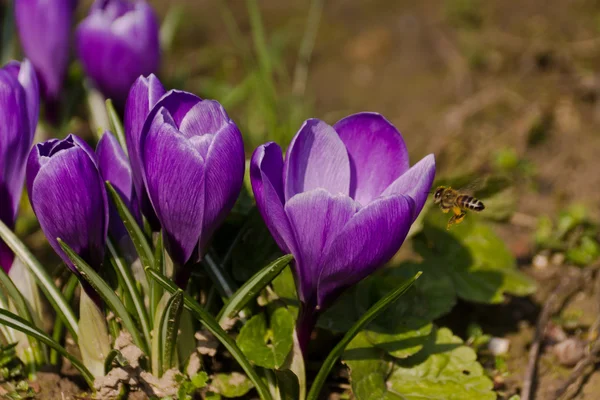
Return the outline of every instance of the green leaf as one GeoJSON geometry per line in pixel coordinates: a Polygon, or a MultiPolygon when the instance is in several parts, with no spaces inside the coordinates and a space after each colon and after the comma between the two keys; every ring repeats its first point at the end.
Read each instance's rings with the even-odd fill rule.
{"type": "Polygon", "coordinates": [[[152,368],[154,375],[160,378],[164,372],[175,366],[175,357],[177,346],[176,346],[180,320],[183,309],[183,292],[180,288],[170,296],[166,294],[159,304],[155,318],[156,324],[153,332],[152,347],[152,368]]]}
{"type": "Polygon", "coordinates": [[[94,377],[86,367],[77,359],[45,333],[32,325],[27,321],[8,311],[0,309],[0,323],[31,336],[55,350],[64,357],[68,359],[72,364],[81,374],[86,381],[90,388],[93,388],[94,377]]]}
{"type": "Polygon", "coordinates": [[[453,282],[457,295],[465,300],[484,303],[498,303],[504,300],[504,293],[519,295],[530,294],[535,291],[535,283],[517,270],[515,259],[504,243],[487,224],[479,222],[474,214],[468,215],[464,222],[454,226],[449,230],[445,229],[448,216],[434,209],[428,217],[424,230],[414,241],[415,250],[424,258],[423,264],[437,264],[439,272],[448,276],[453,282]]]}
{"type": "Polygon", "coordinates": [[[280,254],[280,250],[273,239],[260,214],[256,208],[253,208],[244,224],[240,230],[239,235],[231,251],[232,274],[235,279],[240,282],[246,282],[255,274],[259,272],[263,266],[270,263],[280,254]]]}
{"type": "Polygon", "coordinates": [[[388,357],[385,352],[372,346],[365,332],[358,335],[347,348],[343,358],[349,368],[353,392],[358,400],[423,400],[427,399],[452,400],[479,400],[496,399],[492,381],[486,375],[477,358],[475,351],[466,345],[446,328],[435,331],[422,351],[408,359],[396,360],[388,357]]]}
{"type": "Polygon", "coordinates": [[[237,344],[247,357],[257,365],[266,368],[271,369],[278,368],[282,366],[293,345],[294,318],[288,310],[284,307],[279,307],[270,315],[270,325],[267,329],[267,321],[263,313],[254,316],[244,324],[237,338],[237,344]]]}
{"type": "Polygon", "coordinates": [[[77,320],[70,306],[45,269],[27,248],[7,226],[0,220],[0,237],[31,272],[35,278],[38,284],[58,316],[65,324],[75,342],[78,342],[78,329],[77,320]]]}
{"type": "Polygon", "coordinates": [[[100,296],[105,301],[108,306],[122,322],[125,327],[131,335],[134,343],[137,346],[146,354],[148,354],[149,344],[140,336],[139,331],[125,307],[113,290],[99,275],[64,242],[59,238],[57,238],[59,244],[68,257],[69,257],[81,275],[100,296]]]}
{"type": "Polygon", "coordinates": [[[231,297],[220,312],[218,318],[220,324],[222,325],[227,319],[235,317],[238,313],[241,310],[261,292],[294,258],[290,255],[286,255],[274,261],[255,274],[239,289],[231,297]]]}
{"type": "Polygon", "coordinates": [[[348,332],[344,336],[329,354],[323,363],[317,375],[314,380],[306,400],[317,400],[322,387],[326,379],[335,363],[342,354],[346,347],[357,334],[391,304],[405,293],[422,274],[419,272],[372,306],[348,332]]]}
{"type": "Polygon", "coordinates": [[[243,396],[249,392],[253,387],[252,382],[243,374],[236,372],[229,373],[231,374],[219,373],[214,376],[211,383],[211,388],[212,388],[225,397],[230,398],[234,398],[243,396]]]}
{"type": "MultiPolygon", "coordinates": [[[[188,294],[184,293],[184,305],[193,315],[196,318],[222,343],[244,370],[256,388],[261,399],[267,400],[271,400],[271,396],[268,389],[243,353],[232,338],[222,329],[216,319],[205,310],[188,294]]],[[[150,268],[146,268],[148,276],[160,283],[163,288],[169,292],[173,293],[178,290],[177,286],[165,276],[150,268]]]]}
{"type": "Polygon", "coordinates": [[[150,343],[150,324],[149,319],[142,295],[138,290],[136,283],[132,275],[130,266],[126,265],[125,264],[120,256],[111,240],[108,240],[107,245],[110,255],[110,259],[116,273],[120,276],[121,280],[124,284],[124,290],[128,291],[129,297],[132,301],[135,311],[134,315],[141,326],[141,330],[146,342],[150,343]]]}
{"type": "Polygon", "coordinates": [[[451,400],[495,400],[497,396],[493,389],[493,383],[486,375],[484,370],[477,360],[477,356],[474,350],[467,346],[447,328],[442,328],[437,331],[435,341],[431,341],[425,349],[412,358],[397,363],[397,367],[389,378],[388,384],[394,392],[400,394],[401,398],[410,400],[435,398],[451,400]]]}
{"type": "Polygon", "coordinates": [[[143,232],[135,219],[120,196],[113,187],[107,180],[106,185],[107,191],[116,207],[116,208],[135,247],[141,262],[144,268],[149,267],[155,268],[154,260],[154,256],[151,248],[143,232]]]}
{"type": "Polygon", "coordinates": [[[282,269],[284,270],[272,281],[272,285],[275,292],[288,309],[296,317],[298,314],[299,306],[300,304],[297,295],[295,283],[291,267],[282,269]]]}
{"type": "Polygon", "coordinates": [[[80,314],[79,327],[81,335],[78,345],[81,352],[82,359],[84,364],[96,378],[105,375],[105,362],[111,350],[110,339],[107,328],[105,316],[95,303],[89,297],[83,290],[80,300],[80,314]]]}
{"type": "MultiPolygon", "coordinates": [[[[35,326],[35,322],[26,300],[3,268],[0,268],[0,283],[5,290],[12,301],[18,315],[35,326]]],[[[28,338],[29,344],[35,358],[35,363],[41,366],[46,362],[46,354],[44,349],[38,341],[33,338],[28,338]]]]}
{"type": "Polygon", "coordinates": [[[119,116],[115,109],[111,99],[107,99],[105,102],[107,112],[111,129],[114,133],[121,147],[127,156],[128,153],[124,129],[119,116]]]}

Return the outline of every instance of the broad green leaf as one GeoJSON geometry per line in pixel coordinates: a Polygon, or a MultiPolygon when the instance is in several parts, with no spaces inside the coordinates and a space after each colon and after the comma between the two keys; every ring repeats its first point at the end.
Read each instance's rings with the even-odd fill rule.
{"type": "Polygon", "coordinates": [[[285,255],[272,262],[254,275],[239,289],[232,296],[220,312],[218,318],[219,321],[222,325],[227,319],[232,318],[260,293],[286,266],[292,261],[292,255],[285,255]]]}
{"type": "Polygon", "coordinates": [[[214,376],[211,382],[211,387],[224,397],[231,398],[235,398],[243,396],[249,392],[253,387],[252,382],[243,374],[236,372],[229,373],[231,374],[219,373],[214,376]]]}
{"type": "Polygon", "coordinates": [[[350,374],[353,391],[358,400],[488,400],[496,399],[492,381],[487,377],[482,367],[478,362],[475,351],[467,346],[446,327],[435,331],[422,351],[407,359],[394,361],[382,351],[371,345],[365,333],[359,334],[348,347],[343,357],[350,370],[350,374]]]}
{"type": "Polygon", "coordinates": [[[270,325],[268,328],[266,319],[263,313],[254,316],[244,324],[237,338],[237,344],[247,357],[257,365],[266,368],[271,369],[278,368],[282,366],[293,345],[294,318],[288,310],[284,307],[279,307],[270,316],[270,325]]]}
{"type": "Polygon", "coordinates": [[[105,103],[110,125],[112,131],[115,135],[121,147],[127,156],[128,152],[126,142],[125,134],[122,123],[120,119],[118,114],[115,109],[113,103],[111,99],[106,99],[105,103]]]}
{"type": "Polygon", "coordinates": [[[463,223],[454,226],[448,231],[445,227],[448,215],[434,211],[428,217],[423,232],[414,241],[415,248],[424,259],[423,264],[437,264],[439,273],[447,275],[453,282],[457,295],[466,300],[484,303],[497,303],[502,301],[504,293],[508,293],[518,295],[529,294],[535,290],[535,283],[516,269],[516,261],[504,243],[489,226],[477,220],[477,215],[469,214],[463,223]]]}
{"type": "Polygon", "coordinates": [[[80,300],[80,314],[79,327],[81,335],[78,344],[84,364],[96,378],[105,375],[105,362],[111,350],[110,338],[108,332],[105,316],[95,303],[89,297],[83,290],[80,300]]]}
{"type": "Polygon", "coordinates": [[[31,336],[55,350],[64,357],[68,359],[72,364],[81,374],[90,388],[93,388],[94,377],[90,372],[77,358],[72,355],[44,332],[33,326],[29,322],[10,312],[2,309],[0,309],[0,324],[3,324],[31,336]]]}
{"type": "Polygon", "coordinates": [[[272,282],[273,289],[280,299],[286,306],[291,313],[296,317],[298,313],[299,305],[293,273],[290,267],[284,269],[272,282]]]}
{"type": "MultiPolygon", "coordinates": [[[[234,341],[220,326],[216,319],[209,313],[205,310],[188,294],[184,293],[184,307],[191,312],[195,318],[199,320],[225,347],[244,370],[256,388],[261,399],[266,400],[271,400],[271,396],[269,391],[258,375],[256,371],[234,341]]],[[[148,267],[146,271],[149,277],[160,283],[162,287],[170,293],[176,292],[179,288],[171,281],[163,275],[148,267]]]]}
{"type": "Polygon", "coordinates": [[[344,362],[349,368],[351,373],[350,378],[352,386],[352,391],[358,400],[400,400],[400,397],[388,392],[386,384],[386,379],[393,367],[393,359],[386,356],[386,352],[373,346],[366,336],[366,332],[362,331],[349,344],[344,352],[342,358],[344,362]]]}
{"type": "Polygon", "coordinates": [[[375,304],[364,314],[356,324],[352,326],[340,341],[329,354],[323,363],[317,375],[314,380],[307,397],[307,400],[315,400],[319,398],[319,394],[324,383],[335,363],[342,354],[346,347],[359,332],[372,321],[391,304],[408,291],[408,290],[419,277],[421,274],[420,272],[405,282],[375,304]]]}
{"type": "Polygon", "coordinates": [[[156,324],[154,328],[152,340],[152,370],[155,375],[160,378],[164,372],[175,366],[176,346],[180,320],[183,308],[183,291],[179,290],[170,295],[166,294],[159,303],[157,310],[157,314],[155,317],[156,324]]]}
{"type": "Polygon", "coordinates": [[[65,324],[65,325],[76,343],[78,339],[78,331],[77,320],[70,306],[45,269],[27,248],[7,226],[0,220],[0,236],[8,246],[31,272],[35,278],[40,288],[43,292],[58,316],[65,324]]]}
{"type": "Polygon", "coordinates": [[[390,391],[397,393],[402,399],[411,400],[436,399],[453,400],[494,400],[497,396],[493,389],[493,383],[486,375],[484,370],[477,360],[477,356],[474,350],[467,346],[447,328],[442,328],[437,331],[435,341],[431,340],[424,349],[416,355],[409,359],[397,362],[394,371],[389,377],[388,384],[390,391]]]}
{"type": "Polygon", "coordinates": [[[265,265],[276,259],[280,253],[279,249],[273,239],[260,214],[255,207],[249,214],[247,219],[241,229],[234,245],[231,251],[232,269],[232,274],[235,279],[240,282],[245,282],[261,269],[265,265]]]}
{"type": "Polygon", "coordinates": [[[100,296],[105,301],[107,305],[121,321],[132,337],[133,341],[144,353],[148,354],[148,350],[150,346],[140,335],[139,331],[132,318],[121,301],[110,286],[82,259],[65,243],[59,238],[57,238],[59,244],[68,257],[69,257],[80,274],[100,296]]]}

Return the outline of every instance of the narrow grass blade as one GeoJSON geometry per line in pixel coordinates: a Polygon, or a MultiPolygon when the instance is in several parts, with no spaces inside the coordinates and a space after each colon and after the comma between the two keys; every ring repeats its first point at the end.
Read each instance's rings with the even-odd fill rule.
{"type": "MultiPolygon", "coordinates": [[[[156,313],[157,307],[163,295],[164,291],[160,284],[154,280],[148,279],[150,306],[150,318],[154,327],[154,317],[156,313]]],[[[164,251],[163,232],[161,231],[158,235],[155,246],[154,255],[154,261],[155,265],[154,268],[163,274],[166,274],[165,270],[166,268],[166,261],[164,255],[164,251]]]]}
{"type": "MultiPolygon", "coordinates": [[[[216,319],[205,310],[190,296],[184,293],[184,306],[219,340],[237,361],[255,386],[260,398],[264,400],[271,400],[270,392],[253,367],[232,338],[221,328],[216,319]]],[[[175,284],[163,275],[154,270],[147,268],[148,275],[161,284],[168,292],[173,293],[180,289],[175,284]]]]}
{"type": "Polygon", "coordinates": [[[114,107],[113,103],[111,99],[106,99],[105,103],[110,125],[112,131],[115,135],[123,151],[127,154],[127,148],[125,135],[122,123],[119,116],[114,107]]]}
{"type": "Polygon", "coordinates": [[[108,180],[106,184],[108,194],[110,195],[135,247],[144,268],[149,266],[154,268],[154,256],[151,248],[143,232],[139,226],[136,220],[127,207],[120,196],[115,190],[108,180]]]}
{"type": "MultiPolygon", "coordinates": [[[[0,267],[0,283],[5,289],[8,295],[12,300],[18,315],[35,327],[35,322],[25,299],[6,272],[0,267]]],[[[40,343],[36,339],[32,338],[28,340],[35,358],[35,363],[41,366],[47,361],[45,352],[40,343]]]]}
{"type": "Polygon", "coordinates": [[[221,326],[230,318],[232,318],[262,291],[293,259],[292,255],[285,255],[272,262],[253,276],[239,289],[232,295],[227,303],[222,309],[217,317],[218,321],[221,326]]]}
{"type": "Polygon", "coordinates": [[[129,294],[135,310],[135,316],[140,324],[142,333],[147,343],[150,343],[150,323],[146,308],[144,304],[142,296],[139,292],[129,266],[125,265],[122,259],[119,255],[113,243],[110,240],[106,243],[111,257],[110,258],[116,273],[119,275],[124,284],[124,288],[129,294]]]}
{"type": "Polygon", "coordinates": [[[306,400],[317,400],[322,387],[335,363],[342,354],[346,347],[359,332],[382,312],[385,308],[391,304],[406,292],[420,276],[423,272],[418,272],[416,275],[409,279],[396,289],[380,300],[374,305],[351,327],[340,341],[329,354],[323,363],[317,375],[314,380],[306,400]]]}
{"type": "Polygon", "coordinates": [[[131,316],[127,311],[124,305],[109,285],[82,259],[65,243],[59,238],[57,238],[59,244],[78,270],[82,278],[86,280],[101,297],[118,318],[120,318],[124,326],[131,335],[134,343],[137,346],[146,354],[148,354],[149,344],[140,335],[138,329],[131,316]]]}
{"type": "MultiPolygon", "coordinates": [[[[78,278],[74,274],[70,273],[69,279],[63,289],[63,294],[67,302],[71,302],[79,282],[78,278]]],[[[56,319],[53,329],[52,335],[52,339],[59,343],[63,335],[65,325],[62,319],[56,319]]],[[[51,349],[50,356],[50,365],[58,365],[59,359],[58,354],[55,349],[51,349]]]]}
{"type": "Polygon", "coordinates": [[[203,262],[205,269],[212,281],[215,285],[221,295],[225,298],[230,298],[234,293],[237,289],[237,285],[233,281],[233,280],[225,270],[222,266],[217,263],[209,253],[204,256],[203,262]]]}
{"type": "Polygon", "coordinates": [[[153,337],[152,357],[153,363],[152,369],[154,374],[160,378],[164,372],[173,367],[177,348],[176,344],[178,335],[181,316],[183,309],[183,290],[178,290],[165,300],[164,307],[159,306],[158,313],[160,314],[155,317],[157,323],[154,330],[153,337]]]}
{"type": "Polygon", "coordinates": [[[32,325],[27,321],[8,311],[0,309],[0,323],[8,326],[14,329],[24,333],[36,339],[57,351],[59,353],[70,361],[75,368],[80,372],[90,388],[93,388],[93,384],[94,378],[88,369],[76,358],[45,333],[32,325]]]}
{"type": "Polygon", "coordinates": [[[75,342],[78,342],[78,329],[77,320],[70,306],[54,283],[52,279],[45,269],[27,248],[7,226],[0,220],[0,236],[4,241],[31,272],[34,276],[39,286],[44,293],[57,315],[65,324],[75,342]]]}

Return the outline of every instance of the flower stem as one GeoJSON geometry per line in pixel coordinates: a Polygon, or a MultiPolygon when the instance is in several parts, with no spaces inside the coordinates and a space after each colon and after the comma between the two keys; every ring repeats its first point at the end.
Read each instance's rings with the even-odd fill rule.
{"type": "Polygon", "coordinates": [[[306,354],[311,337],[312,332],[316,324],[318,318],[318,314],[314,307],[312,307],[304,303],[301,303],[300,311],[299,312],[296,323],[296,333],[301,350],[304,355],[306,354]]]}

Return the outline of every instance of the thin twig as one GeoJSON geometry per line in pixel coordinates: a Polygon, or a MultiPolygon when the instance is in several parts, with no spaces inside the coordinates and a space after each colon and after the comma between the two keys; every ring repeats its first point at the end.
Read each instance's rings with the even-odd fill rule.
{"type": "MultiPolygon", "coordinates": [[[[600,315],[589,328],[588,335],[592,340],[586,357],[579,361],[572,371],[568,378],[559,388],[555,393],[555,399],[565,398],[564,399],[572,398],[575,393],[579,392],[580,386],[587,376],[595,370],[590,368],[597,362],[600,351],[600,315]],[[578,383],[577,387],[572,386],[576,383],[578,383]]],[[[598,306],[600,306],[600,272],[597,272],[596,275],[594,288],[594,292],[598,306]]]]}
{"type": "Polygon", "coordinates": [[[534,339],[530,348],[527,367],[521,392],[521,400],[530,400],[533,395],[533,385],[535,378],[537,366],[537,361],[539,356],[546,327],[552,315],[560,309],[565,300],[573,294],[581,285],[581,272],[578,270],[570,270],[565,277],[551,294],[547,300],[538,319],[534,339]]]}

